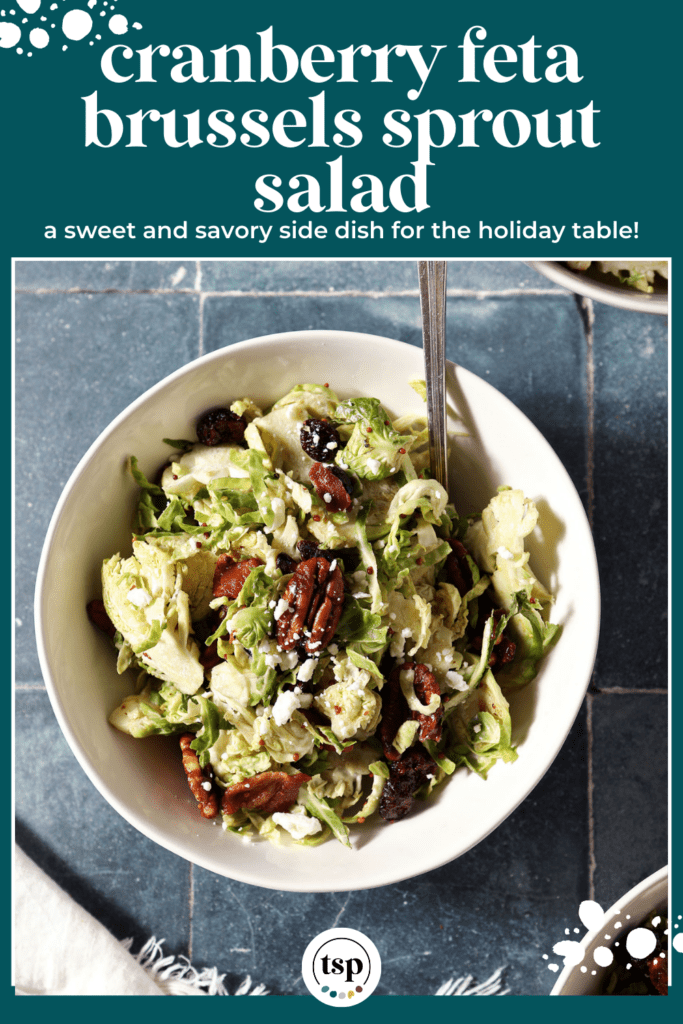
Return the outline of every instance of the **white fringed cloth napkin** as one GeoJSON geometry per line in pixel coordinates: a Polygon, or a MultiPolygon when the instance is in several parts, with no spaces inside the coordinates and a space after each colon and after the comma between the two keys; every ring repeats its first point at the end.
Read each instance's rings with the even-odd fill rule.
{"type": "MultiPolygon", "coordinates": [[[[66,894],[15,845],[14,892],[14,980],[16,994],[25,995],[229,995],[216,968],[197,971],[182,957],[164,956],[161,943],[152,937],[134,957],[129,951],[133,940],[119,942],[97,921],[66,894]]],[[[252,988],[251,977],[246,977],[234,995],[263,995],[268,991],[261,985],[252,988]]]]}

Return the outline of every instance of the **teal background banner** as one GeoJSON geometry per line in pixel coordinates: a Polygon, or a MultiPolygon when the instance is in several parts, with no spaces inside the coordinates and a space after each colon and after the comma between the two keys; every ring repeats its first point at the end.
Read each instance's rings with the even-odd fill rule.
{"type": "MultiPolygon", "coordinates": [[[[412,5],[380,2],[325,6],[305,0],[289,10],[269,1],[254,7],[211,0],[192,5],[176,1],[118,0],[117,17],[127,18],[127,32],[114,35],[102,4],[91,9],[92,28],[81,41],[68,40],[61,30],[62,11],[77,4],[63,0],[52,11],[45,2],[33,15],[13,18],[23,33],[19,47],[1,49],[2,133],[6,144],[4,229],[15,253],[34,255],[193,255],[280,258],[411,256],[573,256],[586,253],[586,228],[592,253],[662,255],[671,237],[671,211],[665,188],[673,158],[676,79],[675,32],[639,4],[553,6],[545,3],[412,5]],[[262,81],[261,38],[272,28],[272,45],[289,47],[296,72],[288,82],[262,81]],[[87,96],[94,133],[95,109],[115,112],[122,139],[110,148],[85,144],[87,96]],[[178,74],[203,73],[207,81],[174,82],[170,69],[191,59],[187,48],[176,58],[156,52],[147,65],[138,50],[194,45],[203,62],[178,74]],[[405,174],[418,176],[425,210],[403,211],[390,202],[391,183],[405,174]],[[220,82],[212,51],[238,44],[250,53],[252,81],[238,81],[237,52],[225,55],[228,82],[220,82]],[[142,114],[176,112],[175,140],[189,139],[189,114],[197,144],[174,147],[163,142],[164,122],[142,114]],[[363,141],[353,146],[347,130],[336,145],[335,114],[356,110],[363,141]],[[320,189],[319,211],[291,211],[286,201],[309,188],[320,189]],[[279,178],[282,209],[257,194],[256,181],[265,175],[279,178]],[[343,81],[342,50],[364,46],[381,53],[354,57],[355,81],[343,81]],[[351,208],[352,195],[372,189],[366,175],[375,176],[376,208],[362,213],[351,208]],[[580,81],[549,81],[545,74],[564,76],[565,47],[574,48],[580,81]],[[538,119],[547,110],[549,141],[573,137],[572,145],[544,147],[537,142],[538,119]],[[385,145],[387,112],[406,111],[393,117],[412,140],[404,144],[395,130],[385,145]],[[101,56],[114,45],[113,73],[129,81],[110,82],[100,68],[101,56]],[[594,147],[581,142],[582,121],[592,103],[594,147]],[[469,29],[485,28],[486,38],[467,37],[479,48],[471,59],[461,47],[469,29]],[[43,25],[50,38],[42,49],[31,45],[30,28],[43,25]],[[386,74],[382,72],[382,49],[402,46],[423,48],[415,57],[385,51],[386,74]],[[172,239],[144,238],[144,226],[171,228],[172,239]],[[251,118],[268,138],[262,145],[254,128],[245,133],[243,115],[261,110],[251,118]],[[212,111],[231,111],[233,122],[220,113],[223,133],[208,124],[212,111]],[[283,146],[273,139],[277,114],[283,125],[278,136],[293,143],[283,146]],[[221,144],[232,127],[235,142],[220,149],[207,136],[221,144]],[[309,78],[301,73],[301,57],[308,51],[309,78]],[[102,226],[119,232],[87,238],[102,226]],[[55,239],[45,239],[46,225],[55,227],[55,239]]],[[[99,114],[96,132],[105,147],[112,140],[107,115],[99,114]]],[[[273,51],[272,75],[281,79],[288,73],[283,52],[273,51]]],[[[403,180],[403,204],[415,206],[414,183],[403,180]]]]}

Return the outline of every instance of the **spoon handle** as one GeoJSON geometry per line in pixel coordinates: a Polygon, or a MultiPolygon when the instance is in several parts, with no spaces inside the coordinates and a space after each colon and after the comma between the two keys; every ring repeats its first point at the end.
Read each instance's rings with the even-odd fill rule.
{"type": "Polygon", "coordinates": [[[448,488],[447,451],[445,357],[446,293],[447,262],[443,261],[418,261],[425,360],[430,461],[432,474],[444,487],[448,488]]]}

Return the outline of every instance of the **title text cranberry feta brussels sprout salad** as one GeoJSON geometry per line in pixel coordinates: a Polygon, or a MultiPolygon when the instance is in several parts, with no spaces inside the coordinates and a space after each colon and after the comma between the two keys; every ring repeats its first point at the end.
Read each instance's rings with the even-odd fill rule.
{"type": "Polygon", "coordinates": [[[530,572],[523,540],[537,525],[537,507],[518,490],[502,488],[480,515],[459,516],[442,485],[429,477],[426,422],[411,415],[393,419],[376,398],[338,399],[328,386],[296,386],[265,413],[247,398],[205,414],[196,425],[199,442],[170,440],[174,452],[158,483],[148,481],[132,458],[132,472],[141,489],[131,557],[115,554],[102,565],[103,600],[89,604],[90,618],[110,633],[118,650],[118,671],[138,670],[138,688],[111,715],[111,724],[133,736],[177,733],[188,783],[205,818],[221,817],[227,831],[279,838],[283,828],[298,844],[317,844],[332,835],[349,846],[349,826],[378,816],[396,822],[461,766],[485,776],[496,760],[515,760],[506,690],[527,685],[561,630],[543,615],[552,598],[530,572]]]}

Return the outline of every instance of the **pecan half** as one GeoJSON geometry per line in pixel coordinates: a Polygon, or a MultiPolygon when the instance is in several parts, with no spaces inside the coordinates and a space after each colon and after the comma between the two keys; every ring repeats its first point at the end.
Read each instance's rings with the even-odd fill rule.
{"type": "Polygon", "coordinates": [[[281,596],[287,606],[277,621],[277,643],[284,651],[292,650],[303,641],[304,650],[309,654],[320,653],[332,639],[337,628],[342,611],[344,596],[344,583],[341,570],[338,565],[331,571],[331,563],[322,558],[311,558],[300,563],[281,596]]]}
{"type": "Polygon", "coordinates": [[[286,812],[296,800],[299,788],[304,783],[310,781],[311,777],[301,772],[291,776],[284,772],[264,772],[227,788],[222,797],[222,811],[231,815],[241,808],[257,811],[262,814],[267,815],[277,812],[286,812]]]}
{"type": "Polygon", "coordinates": [[[324,501],[327,511],[332,512],[346,511],[351,507],[352,499],[353,482],[342,470],[316,462],[309,471],[309,475],[319,497],[324,501]]]}
{"type": "MultiPolygon", "coordinates": [[[[488,663],[489,667],[500,667],[512,661],[516,651],[516,643],[503,631],[496,638],[488,663]]],[[[480,599],[484,606],[485,614],[479,616],[478,628],[479,632],[471,640],[472,647],[476,652],[481,652],[483,640],[483,629],[490,614],[494,615],[494,629],[498,629],[498,624],[504,613],[503,608],[493,609],[488,595],[484,594],[480,599]],[[488,606],[492,607],[492,612],[488,610],[488,606]]]]}
{"type": "Polygon", "coordinates": [[[661,954],[647,961],[648,973],[652,983],[660,995],[668,995],[668,972],[667,961],[662,958],[661,954]]]}
{"type": "Polygon", "coordinates": [[[87,604],[86,609],[89,618],[91,622],[113,639],[116,633],[116,628],[107,614],[103,601],[99,599],[95,599],[87,604]]]}
{"type": "Polygon", "coordinates": [[[384,787],[379,806],[380,816],[385,820],[391,822],[399,820],[405,816],[411,808],[415,792],[435,770],[435,762],[420,748],[410,748],[397,760],[389,764],[390,777],[384,787]]]}
{"type": "Polygon", "coordinates": [[[237,598],[251,570],[263,564],[260,559],[254,558],[237,563],[228,554],[221,554],[217,561],[214,573],[213,586],[213,594],[215,598],[226,596],[232,600],[237,598]]]}
{"type": "Polygon", "coordinates": [[[218,812],[217,798],[210,779],[200,766],[196,752],[190,746],[195,737],[192,733],[181,735],[180,740],[183,766],[189,786],[198,803],[202,816],[209,819],[215,817],[218,812]]]}
{"type": "Polygon", "coordinates": [[[206,446],[215,446],[222,443],[228,443],[239,444],[243,442],[245,430],[247,424],[245,418],[234,413],[226,408],[217,408],[207,412],[198,420],[196,429],[198,440],[206,446]]]}
{"type": "MultiPolygon", "coordinates": [[[[420,723],[418,737],[420,741],[431,740],[437,743],[441,740],[442,728],[443,707],[441,703],[433,714],[427,715],[416,711],[412,711],[412,718],[420,723]]],[[[428,704],[432,695],[440,696],[440,689],[432,672],[424,664],[415,664],[414,669],[414,692],[422,704],[428,704]]]]}

